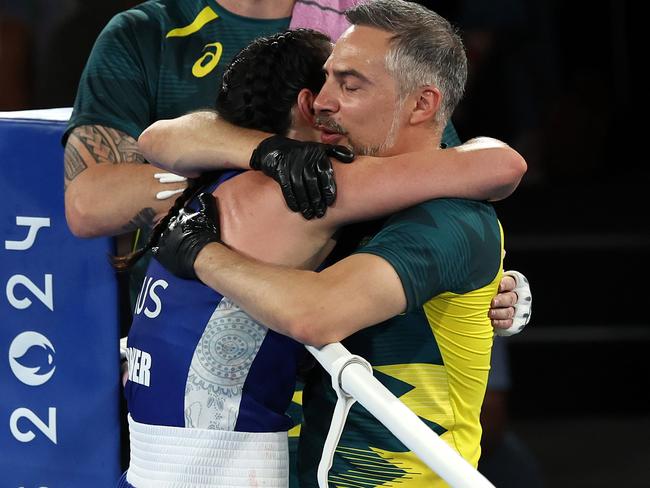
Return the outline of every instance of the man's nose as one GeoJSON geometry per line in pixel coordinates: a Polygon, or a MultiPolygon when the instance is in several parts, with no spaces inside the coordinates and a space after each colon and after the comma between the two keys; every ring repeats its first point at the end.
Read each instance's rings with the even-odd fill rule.
{"type": "Polygon", "coordinates": [[[313,107],[316,114],[331,113],[338,111],[338,103],[336,99],[333,95],[330,83],[326,82],[323,86],[321,90],[315,99],[313,103],[313,107]]]}

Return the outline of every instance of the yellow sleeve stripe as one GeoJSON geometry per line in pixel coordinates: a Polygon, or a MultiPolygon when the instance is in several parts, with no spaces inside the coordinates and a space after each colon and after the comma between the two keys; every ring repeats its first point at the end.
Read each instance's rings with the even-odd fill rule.
{"type": "Polygon", "coordinates": [[[186,37],[200,30],[204,25],[219,17],[209,6],[204,8],[190,24],[184,27],[172,29],[167,33],[166,38],[175,37],[186,37]]]}

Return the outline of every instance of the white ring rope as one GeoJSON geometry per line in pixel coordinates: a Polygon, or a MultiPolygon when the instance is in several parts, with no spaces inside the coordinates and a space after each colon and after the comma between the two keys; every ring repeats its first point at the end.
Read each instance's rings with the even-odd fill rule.
{"type": "Polygon", "coordinates": [[[318,349],[311,346],[305,346],[332,377],[332,384],[338,397],[331,426],[326,441],[318,472],[318,479],[320,488],[327,488],[327,476],[349,409],[356,400],[362,405],[385,426],[407,447],[422,459],[422,461],[454,488],[495,488],[492,484],[448,445],[373,376],[371,367],[363,358],[353,355],[340,343],[333,343],[318,349]]]}

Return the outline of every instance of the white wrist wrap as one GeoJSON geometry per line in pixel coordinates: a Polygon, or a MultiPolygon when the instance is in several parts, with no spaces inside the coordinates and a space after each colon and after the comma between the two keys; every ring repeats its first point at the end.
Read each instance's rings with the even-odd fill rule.
{"type": "Polygon", "coordinates": [[[532,295],[528,281],[523,274],[517,271],[505,271],[503,276],[510,276],[515,280],[516,285],[513,291],[517,293],[517,301],[514,306],[515,312],[513,319],[513,323],[508,329],[494,329],[497,336],[511,336],[521,332],[530,321],[532,302],[532,295]]]}

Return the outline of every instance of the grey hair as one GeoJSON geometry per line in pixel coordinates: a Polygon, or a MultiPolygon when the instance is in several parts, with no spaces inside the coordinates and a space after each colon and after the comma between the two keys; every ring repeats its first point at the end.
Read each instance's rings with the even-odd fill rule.
{"type": "Polygon", "coordinates": [[[463,95],[467,76],[467,60],[462,40],[452,25],[438,14],[420,5],[402,0],[372,0],[353,7],[345,12],[350,24],[372,27],[392,33],[390,48],[385,58],[386,68],[396,81],[400,102],[422,86],[433,85],[440,90],[442,97],[441,105],[436,116],[436,122],[441,125],[447,122],[463,95]]]}

